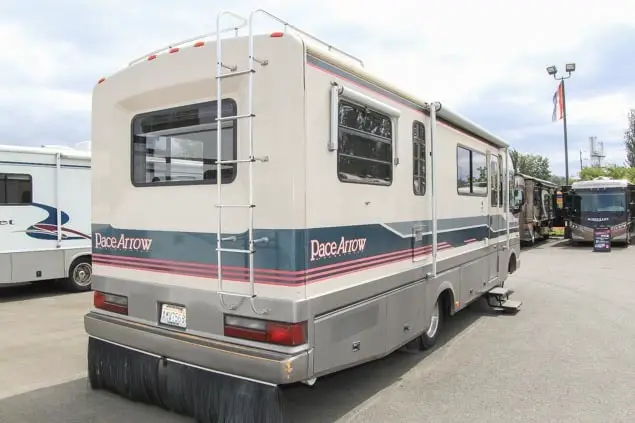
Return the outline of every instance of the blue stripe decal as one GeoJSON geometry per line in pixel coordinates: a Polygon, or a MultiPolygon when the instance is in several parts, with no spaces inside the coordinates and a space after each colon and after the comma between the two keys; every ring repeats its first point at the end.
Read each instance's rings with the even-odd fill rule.
{"type": "MultiPolygon", "coordinates": [[[[423,236],[419,238],[412,236],[412,229],[402,232],[394,229],[404,229],[415,222],[402,222],[384,225],[379,224],[303,229],[255,229],[254,234],[256,239],[266,237],[267,241],[256,246],[255,268],[270,275],[299,277],[303,272],[321,272],[334,267],[333,272],[345,272],[349,266],[371,266],[374,260],[405,259],[417,252],[423,253],[431,246],[432,236],[424,230],[423,236]]],[[[175,232],[168,231],[122,230],[106,225],[94,224],[93,229],[93,253],[97,261],[118,259],[129,264],[139,263],[160,268],[189,266],[211,277],[215,275],[217,260],[215,233],[175,232]]],[[[439,220],[439,228],[444,228],[437,235],[438,243],[445,248],[457,247],[495,235],[494,230],[489,228],[484,218],[439,220]],[[457,223],[470,223],[472,219],[484,220],[485,224],[470,226],[451,226],[453,220],[457,223]]],[[[223,267],[234,268],[236,272],[242,271],[248,267],[248,258],[246,254],[227,252],[223,254],[223,267]]],[[[237,241],[227,241],[223,243],[223,248],[246,249],[248,245],[247,233],[237,235],[237,241]]],[[[518,227],[509,229],[512,233],[518,231],[518,227]]],[[[506,229],[494,228],[498,231],[506,229]]]]}

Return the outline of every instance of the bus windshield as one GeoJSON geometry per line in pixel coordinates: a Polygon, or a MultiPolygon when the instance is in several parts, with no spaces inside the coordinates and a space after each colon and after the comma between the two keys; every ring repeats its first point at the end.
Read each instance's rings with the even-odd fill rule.
{"type": "Polygon", "coordinates": [[[575,207],[583,213],[600,213],[604,212],[615,213],[626,213],[626,197],[624,191],[614,191],[602,190],[600,191],[579,191],[574,194],[574,203],[578,203],[575,207]]]}
{"type": "Polygon", "coordinates": [[[580,224],[589,227],[607,226],[612,226],[623,222],[627,218],[626,195],[626,190],[619,188],[607,188],[609,189],[591,190],[577,190],[572,193],[572,222],[580,224]]]}

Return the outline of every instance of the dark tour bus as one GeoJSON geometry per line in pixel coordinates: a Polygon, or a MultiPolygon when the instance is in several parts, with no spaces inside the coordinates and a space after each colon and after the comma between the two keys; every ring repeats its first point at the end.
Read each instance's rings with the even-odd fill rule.
{"type": "Polygon", "coordinates": [[[566,218],[566,237],[573,242],[593,242],[594,228],[611,228],[611,242],[625,243],[628,247],[635,230],[633,223],[633,217],[635,213],[635,186],[626,180],[619,180],[602,177],[591,180],[574,182],[566,192],[564,202],[564,206],[566,218]]]}

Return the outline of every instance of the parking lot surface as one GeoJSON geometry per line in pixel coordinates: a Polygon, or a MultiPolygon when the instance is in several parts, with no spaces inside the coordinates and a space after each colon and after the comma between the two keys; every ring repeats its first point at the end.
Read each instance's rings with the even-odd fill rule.
{"type": "MultiPolygon", "coordinates": [[[[516,315],[501,315],[490,312],[479,303],[460,313],[448,323],[441,345],[430,353],[396,353],[382,360],[319,380],[313,388],[300,386],[285,390],[288,422],[316,423],[321,422],[560,422],[635,422],[635,288],[635,246],[625,249],[616,245],[611,253],[593,253],[590,246],[574,247],[553,240],[522,252],[520,271],[511,277],[506,286],[516,290],[512,298],[523,301],[523,309],[516,315]]],[[[0,422],[23,423],[117,422],[153,423],[194,421],[156,408],[132,403],[106,393],[89,391],[85,375],[85,337],[81,319],[91,300],[90,294],[68,295],[35,295],[30,298],[27,292],[24,297],[0,300],[0,393],[0,422]]]]}

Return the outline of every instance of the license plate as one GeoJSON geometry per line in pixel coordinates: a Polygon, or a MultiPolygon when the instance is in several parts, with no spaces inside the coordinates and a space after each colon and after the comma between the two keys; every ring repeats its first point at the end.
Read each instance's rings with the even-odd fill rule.
{"type": "Polygon", "coordinates": [[[162,304],[160,319],[160,323],[167,325],[174,326],[182,328],[186,328],[187,324],[186,309],[185,307],[168,304],[162,304]]]}

